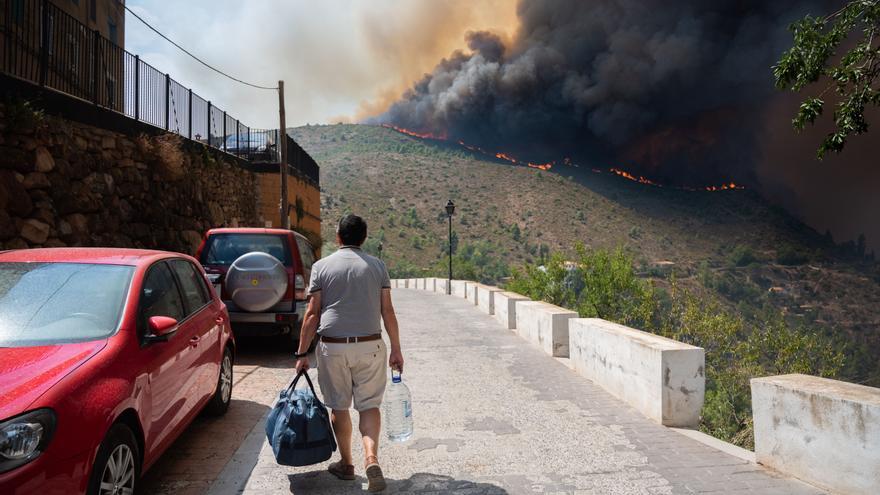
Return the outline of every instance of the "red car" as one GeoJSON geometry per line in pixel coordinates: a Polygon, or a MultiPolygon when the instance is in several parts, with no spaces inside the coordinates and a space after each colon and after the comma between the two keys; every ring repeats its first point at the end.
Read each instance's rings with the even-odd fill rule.
{"type": "Polygon", "coordinates": [[[300,328],[306,309],[306,287],[315,258],[313,247],[303,235],[290,230],[266,228],[216,228],[208,231],[196,255],[229,311],[234,332],[239,336],[283,336],[294,350],[298,344],[300,328]]]}
{"type": "Polygon", "coordinates": [[[196,259],[180,254],[143,250],[91,248],[61,248],[0,252],[0,494],[132,494],[142,473],[149,469],[200,411],[223,415],[231,401],[234,343],[226,308],[211,288],[196,259]]]}

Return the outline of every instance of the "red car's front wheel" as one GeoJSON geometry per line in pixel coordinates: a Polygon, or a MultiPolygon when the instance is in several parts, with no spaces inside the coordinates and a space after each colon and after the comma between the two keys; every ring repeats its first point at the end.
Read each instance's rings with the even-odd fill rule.
{"type": "Polygon", "coordinates": [[[133,433],[129,427],[118,422],[112,426],[100,447],[93,468],[88,491],[88,495],[132,495],[140,479],[140,455],[137,442],[133,433]]]}

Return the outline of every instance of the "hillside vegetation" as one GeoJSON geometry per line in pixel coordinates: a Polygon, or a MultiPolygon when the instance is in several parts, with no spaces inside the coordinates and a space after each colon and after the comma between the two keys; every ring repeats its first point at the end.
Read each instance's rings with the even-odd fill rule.
{"type": "Polygon", "coordinates": [[[654,285],[661,294],[670,289],[670,281],[699,296],[718,301],[724,309],[752,323],[768,321],[768,316],[782,315],[794,328],[810,326],[835,339],[847,357],[841,377],[879,387],[878,350],[880,341],[880,269],[860,244],[836,245],[828,234],[820,235],[789,214],[764,202],[757,193],[747,190],[696,192],[639,184],[611,174],[591,171],[590,165],[554,167],[550,172],[501,163],[453,144],[414,138],[380,126],[338,125],[293,128],[290,133],[321,164],[323,236],[328,246],[333,244],[335,222],[347,211],[365,216],[371,228],[366,248],[386,261],[393,276],[445,276],[447,225],[444,206],[449,198],[457,205],[454,221],[456,277],[501,284],[516,269],[544,262],[550,253],[559,253],[565,259],[575,259],[575,244],[582,243],[589,249],[621,249],[633,262],[636,274],[654,285]]]}

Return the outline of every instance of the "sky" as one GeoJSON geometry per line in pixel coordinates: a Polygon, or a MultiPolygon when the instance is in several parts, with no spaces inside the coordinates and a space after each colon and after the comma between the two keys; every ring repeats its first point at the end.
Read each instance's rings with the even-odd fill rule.
{"type": "MultiPolygon", "coordinates": [[[[192,0],[171,2],[166,0],[129,0],[128,6],[161,32],[212,65],[240,79],[266,86],[275,86],[278,80],[285,80],[286,122],[288,126],[358,120],[381,112],[406,89],[456,49],[466,49],[465,36],[469,30],[489,30],[510,38],[516,29],[516,0],[371,0],[367,2],[352,0],[247,0],[192,0]]],[[[149,29],[128,13],[125,26],[126,49],[251,127],[268,128],[278,127],[278,101],[276,92],[250,88],[228,80],[197,63],[149,29]]]]}

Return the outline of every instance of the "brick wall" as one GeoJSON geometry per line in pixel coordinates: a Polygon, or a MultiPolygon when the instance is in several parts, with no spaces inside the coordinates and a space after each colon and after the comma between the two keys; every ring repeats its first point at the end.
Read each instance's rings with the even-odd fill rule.
{"type": "MultiPolygon", "coordinates": [[[[320,237],[321,228],[320,205],[320,190],[311,183],[291,174],[288,178],[288,195],[291,227],[307,235],[314,245],[320,237]],[[302,201],[303,211],[302,217],[297,216],[296,202],[298,198],[302,201]]],[[[280,173],[258,173],[259,213],[262,219],[274,227],[280,226],[280,173]]]]}

